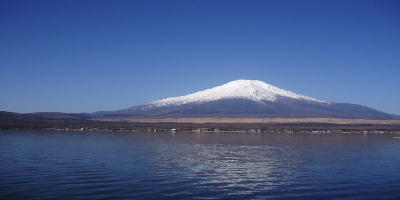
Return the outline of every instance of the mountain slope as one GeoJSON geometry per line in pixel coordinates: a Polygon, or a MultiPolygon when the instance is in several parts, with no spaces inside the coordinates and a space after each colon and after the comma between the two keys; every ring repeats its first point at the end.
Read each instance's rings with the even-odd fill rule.
{"type": "Polygon", "coordinates": [[[276,87],[261,81],[253,80],[236,80],[220,86],[179,97],[174,97],[153,101],[147,104],[111,112],[99,112],[95,115],[111,117],[134,117],[153,118],[176,117],[269,117],[292,118],[304,117],[327,118],[348,118],[371,119],[391,119],[396,117],[364,106],[344,103],[337,103],[325,101],[299,94],[276,87]]]}
{"type": "Polygon", "coordinates": [[[315,102],[328,103],[328,102],[305,96],[298,94],[285,90],[279,88],[258,80],[236,80],[223,85],[184,96],[168,98],[151,102],[149,106],[160,106],[177,105],[181,105],[191,103],[201,103],[220,100],[223,99],[247,99],[252,100],[256,102],[269,101],[277,101],[278,97],[286,97],[300,100],[315,101],[315,102]]]}

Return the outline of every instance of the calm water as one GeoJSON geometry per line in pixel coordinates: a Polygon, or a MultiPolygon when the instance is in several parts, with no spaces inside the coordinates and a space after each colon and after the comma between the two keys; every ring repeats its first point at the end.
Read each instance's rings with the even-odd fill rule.
{"type": "Polygon", "coordinates": [[[216,199],[377,199],[400,199],[400,140],[388,135],[380,136],[352,135],[331,135],[327,136],[259,134],[204,134],[136,133],[34,132],[0,131],[0,199],[216,199]]]}

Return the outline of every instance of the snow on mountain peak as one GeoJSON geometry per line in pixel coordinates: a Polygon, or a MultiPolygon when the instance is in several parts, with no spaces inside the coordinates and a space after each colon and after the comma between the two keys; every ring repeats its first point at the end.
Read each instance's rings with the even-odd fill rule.
{"type": "Polygon", "coordinates": [[[246,99],[252,100],[257,102],[270,101],[277,101],[278,97],[284,97],[302,100],[311,101],[322,103],[329,103],[329,102],[320,100],[291,92],[274,86],[266,83],[262,81],[254,80],[237,80],[226,83],[226,84],[209,89],[193,93],[188,95],[176,97],[167,98],[151,102],[150,101],[150,106],[158,106],[181,105],[189,103],[197,103],[208,102],[223,99],[233,99],[237,98],[246,99]]]}

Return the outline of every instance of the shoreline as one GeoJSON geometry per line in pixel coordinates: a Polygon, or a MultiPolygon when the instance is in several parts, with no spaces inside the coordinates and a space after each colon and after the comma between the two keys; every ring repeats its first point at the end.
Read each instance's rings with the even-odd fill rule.
{"type": "Polygon", "coordinates": [[[192,123],[196,124],[207,123],[246,123],[251,124],[256,123],[275,124],[298,123],[323,123],[343,125],[371,124],[376,125],[400,125],[400,120],[384,120],[362,119],[355,119],[333,118],[234,118],[212,117],[196,118],[191,118],[95,118],[94,120],[98,121],[109,122],[125,122],[148,123],[192,123]]]}
{"type": "Polygon", "coordinates": [[[121,118],[88,118],[84,119],[72,118],[38,118],[14,120],[12,119],[4,120],[0,120],[0,130],[35,130],[88,131],[141,131],[154,132],[170,131],[209,132],[213,133],[232,132],[285,132],[283,133],[304,132],[309,133],[326,131],[345,132],[371,133],[390,132],[400,132],[400,120],[380,120],[358,119],[322,118],[215,118],[121,118]]]}

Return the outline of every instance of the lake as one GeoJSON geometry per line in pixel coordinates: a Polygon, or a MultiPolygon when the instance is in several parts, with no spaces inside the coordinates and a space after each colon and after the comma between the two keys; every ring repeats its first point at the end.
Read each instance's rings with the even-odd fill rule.
{"type": "Polygon", "coordinates": [[[216,199],[385,199],[400,199],[400,140],[390,135],[363,135],[345,134],[321,135],[221,133],[217,134],[181,133],[107,132],[62,132],[40,131],[0,131],[0,199],[216,199]]]}

